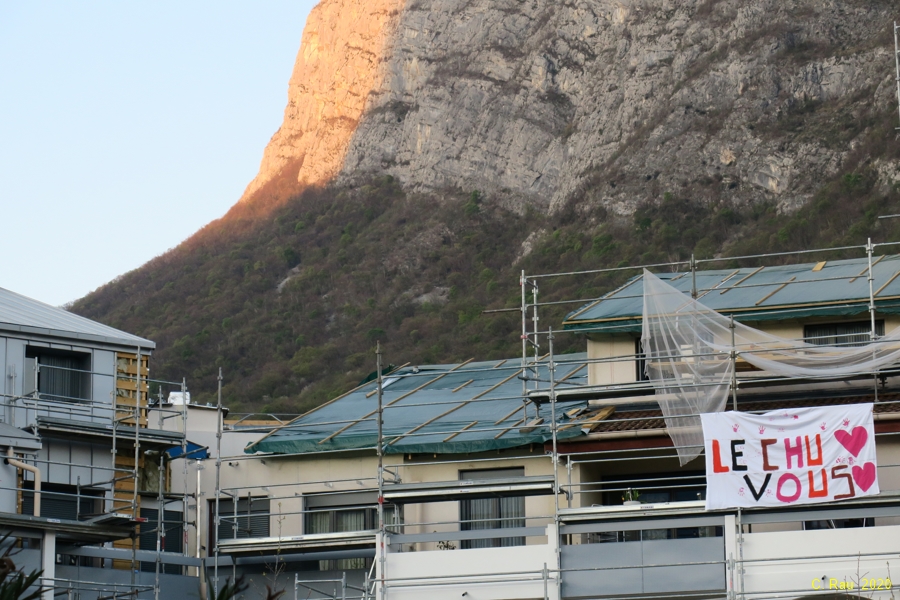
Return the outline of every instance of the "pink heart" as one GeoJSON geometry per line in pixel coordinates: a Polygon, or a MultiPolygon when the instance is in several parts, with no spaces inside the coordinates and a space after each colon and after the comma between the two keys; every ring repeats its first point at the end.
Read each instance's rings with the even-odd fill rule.
{"type": "Polygon", "coordinates": [[[871,462],[866,462],[863,467],[855,466],[852,469],[852,476],[858,487],[867,492],[874,482],[876,477],[876,469],[875,464],[871,462]]]}
{"type": "Polygon", "coordinates": [[[858,426],[853,428],[852,433],[842,430],[835,431],[835,439],[843,446],[856,458],[861,450],[865,445],[868,437],[867,431],[865,427],[858,426]]]}

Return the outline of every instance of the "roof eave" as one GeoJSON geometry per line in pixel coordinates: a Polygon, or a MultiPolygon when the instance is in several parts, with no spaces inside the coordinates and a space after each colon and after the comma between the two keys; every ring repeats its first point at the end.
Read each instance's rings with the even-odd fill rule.
{"type": "Polygon", "coordinates": [[[85,342],[99,343],[131,349],[137,348],[153,350],[157,347],[153,341],[135,336],[129,337],[120,337],[104,336],[79,332],[60,330],[8,323],[0,323],[0,332],[23,333],[67,340],[77,340],[85,342]]]}

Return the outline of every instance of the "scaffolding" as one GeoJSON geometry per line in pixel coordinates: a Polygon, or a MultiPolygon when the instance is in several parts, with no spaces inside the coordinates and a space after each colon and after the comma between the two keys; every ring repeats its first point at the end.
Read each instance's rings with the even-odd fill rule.
{"type": "MultiPolygon", "coordinates": [[[[17,511],[22,513],[27,500],[34,496],[35,516],[45,517],[38,508],[40,495],[58,503],[74,504],[74,519],[104,531],[129,531],[127,535],[104,534],[112,546],[103,558],[116,570],[129,572],[129,582],[110,582],[106,576],[92,582],[81,578],[43,577],[45,584],[70,594],[92,593],[114,597],[136,596],[152,591],[158,599],[166,529],[165,508],[173,499],[163,491],[172,482],[166,475],[165,446],[176,445],[186,454],[186,406],[177,411],[166,410],[161,403],[165,389],[179,390],[184,398],[187,390],[185,381],[171,382],[149,378],[149,350],[138,345],[133,352],[120,350],[113,351],[112,371],[74,368],[32,360],[31,372],[22,373],[28,383],[25,394],[16,393],[18,374],[13,367],[8,375],[13,389],[2,394],[2,404],[9,424],[48,430],[51,440],[60,435],[58,443],[80,442],[89,446],[89,454],[96,447],[109,446],[109,465],[97,464],[91,459],[80,462],[52,457],[45,442],[42,457],[37,449],[29,456],[18,457],[32,466],[28,470],[51,472],[66,469],[75,491],[42,490],[26,481],[23,467],[14,486],[0,486],[4,490],[16,491],[17,511]],[[158,514],[155,525],[141,515],[141,496],[149,481],[147,446],[159,449],[157,484],[158,514]],[[138,527],[143,535],[156,534],[155,585],[137,582],[139,536],[138,527]],[[73,395],[42,391],[41,379],[68,379],[79,381],[80,393],[73,395]],[[182,418],[182,432],[175,435],[163,431],[163,422],[174,417],[182,418]],[[148,418],[150,409],[159,412],[158,431],[150,430],[148,418]],[[153,405],[150,401],[150,386],[158,389],[160,403],[153,405]],[[109,402],[98,396],[97,387],[110,389],[109,402]],[[71,476],[76,469],[84,473],[71,476]]],[[[186,492],[178,498],[183,518],[181,529],[199,525],[188,519],[191,496],[186,492]]],[[[50,509],[49,522],[54,523],[56,514],[50,509]]]]}
{"type": "MultiPolygon", "coordinates": [[[[643,539],[647,534],[639,512],[613,511],[620,497],[634,493],[678,499],[678,511],[662,522],[674,532],[681,523],[714,537],[730,527],[737,532],[728,546],[736,549],[723,559],[649,563],[630,567],[638,569],[722,569],[729,599],[796,596],[807,590],[784,589],[761,592],[744,585],[744,573],[768,564],[789,564],[789,559],[744,557],[745,538],[754,524],[779,523],[790,517],[803,523],[825,520],[834,528],[837,514],[862,515],[859,519],[900,518],[900,511],[887,505],[849,504],[847,509],[799,511],[794,517],[742,513],[711,520],[712,525],[690,525],[703,520],[702,502],[698,503],[706,479],[702,473],[665,468],[676,460],[676,447],[665,443],[665,427],[660,412],[649,407],[593,413],[590,403],[582,410],[583,418],[562,424],[574,398],[592,398],[627,407],[629,398],[652,401],[652,382],[594,384],[579,381],[592,367],[641,361],[640,351],[601,357],[558,355],[557,336],[622,333],[626,328],[611,322],[575,331],[541,326],[543,310],[569,304],[579,306],[608,297],[621,287],[594,298],[538,301],[539,286],[544,288],[542,296],[552,298],[553,283],[562,278],[640,273],[640,269],[687,269],[693,298],[737,288],[744,280],[708,287],[697,284],[700,267],[730,261],[802,260],[820,253],[858,253],[867,266],[858,273],[834,281],[865,279],[869,297],[864,299],[869,343],[879,343],[876,296],[891,282],[875,278],[873,268],[882,260],[875,252],[897,245],[868,241],[865,245],[712,259],[698,259],[566,273],[520,274],[521,358],[512,375],[499,381],[521,380],[521,392],[510,395],[470,395],[462,404],[518,401],[519,405],[501,420],[424,430],[458,408],[460,401],[428,398],[418,402],[414,398],[450,374],[462,382],[449,393],[463,391],[487,371],[510,367],[506,360],[491,366],[474,366],[470,360],[445,370],[400,369],[385,375],[380,344],[375,349],[375,381],[334,399],[332,403],[352,393],[374,396],[375,408],[365,414],[309,424],[280,415],[265,422],[244,415],[233,422],[245,433],[267,433],[284,429],[325,428],[322,441],[330,441],[365,423],[376,427],[373,445],[281,455],[244,455],[227,458],[228,465],[279,460],[374,456],[373,477],[319,479],[286,483],[225,485],[222,480],[221,439],[239,428],[225,426],[220,393],[218,403],[214,527],[231,525],[232,540],[216,540],[213,559],[215,586],[220,586],[219,563],[222,559],[235,577],[242,559],[219,556],[225,548],[231,555],[244,549],[281,554],[281,564],[305,560],[346,560],[325,547],[326,535],[314,540],[305,523],[298,528],[304,534],[240,540],[238,527],[252,516],[238,514],[238,500],[262,491],[269,502],[295,501],[310,495],[355,498],[360,490],[373,493],[374,503],[332,503],[344,510],[375,510],[375,529],[357,531],[356,541],[367,540],[377,551],[362,584],[348,589],[346,571],[338,578],[311,579],[293,572],[295,597],[300,589],[328,598],[388,598],[388,590],[405,591],[455,585],[454,576],[468,585],[497,583],[511,577],[543,586],[545,598],[566,598],[566,581],[622,567],[565,567],[570,549],[617,537],[626,540],[643,539]],[[416,481],[424,470],[498,468],[511,464],[542,464],[549,480],[502,482],[514,494],[540,493],[553,498],[546,511],[515,516],[409,520],[398,507],[465,497],[447,482],[430,486],[416,481]],[[533,570],[495,570],[489,574],[408,576],[389,573],[386,546],[448,549],[494,539],[550,544],[554,557],[533,570]],[[514,429],[544,432],[548,437],[539,454],[520,449],[495,457],[396,456],[397,441],[440,435],[448,442],[471,432],[504,436],[514,429]],[[443,405],[448,409],[399,435],[383,428],[390,412],[443,405]],[[574,438],[561,439],[560,433],[579,427],[599,441],[590,449],[574,438]],[[406,379],[405,392],[385,403],[386,387],[406,379]],[[219,498],[232,499],[230,514],[220,512],[219,498]],[[611,515],[617,518],[614,525],[601,524],[611,515]],[[386,463],[387,451],[396,459],[386,463]]],[[[758,413],[768,409],[760,399],[774,394],[790,404],[812,394],[828,394],[835,384],[830,378],[785,378],[740,369],[738,353],[732,350],[731,408],[758,413]]],[[[877,422],[900,416],[900,371],[893,367],[878,372],[860,372],[845,378],[855,393],[874,402],[877,422]]],[[[307,521],[328,510],[303,505],[295,510],[278,511],[277,518],[307,521]]],[[[831,558],[868,560],[890,556],[888,551],[835,555],[831,558]]],[[[895,439],[900,432],[876,432],[876,440],[895,439]]],[[[793,561],[831,560],[825,556],[803,555],[793,561]]],[[[883,461],[879,469],[900,469],[896,461],[883,461]]],[[[856,337],[838,338],[837,345],[858,343],[856,337]]],[[[665,597],[702,597],[693,592],[665,597]]],[[[789,315],[793,308],[776,310],[789,315]]]]}

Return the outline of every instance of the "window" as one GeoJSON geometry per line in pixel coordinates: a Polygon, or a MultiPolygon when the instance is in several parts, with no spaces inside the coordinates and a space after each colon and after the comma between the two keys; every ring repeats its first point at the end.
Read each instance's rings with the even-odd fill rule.
{"type": "MultiPolygon", "coordinates": [[[[349,532],[373,530],[378,528],[377,503],[377,492],[361,492],[311,494],[304,496],[306,511],[304,533],[315,534],[349,532]]],[[[319,561],[319,571],[367,569],[371,562],[363,558],[351,558],[347,559],[319,561]]],[[[384,505],[385,524],[395,524],[399,522],[396,506],[384,505]]]]}
{"type": "MultiPolygon", "coordinates": [[[[219,514],[220,520],[218,528],[210,527],[210,531],[216,531],[219,539],[223,540],[247,538],[270,537],[270,517],[269,513],[270,503],[269,498],[254,498],[249,496],[238,500],[237,507],[237,520],[234,516],[235,506],[233,499],[227,498],[219,498],[219,514]],[[234,527],[235,521],[237,525],[237,535],[234,527]]],[[[215,521],[215,500],[210,502],[209,514],[212,525],[215,521]]],[[[216,540],[213,535],[208,548],[215,548],[216,540]]]]}
{"type": "Polygon", "coordinates": [[[24,379],[24,395],[36,392],[43,398],[60,401],[69,401],[86,400],[90,398],[90,375],[91,363],[90,354],[30,346],[26,348],[26,357],[24,379]],[[35,374],[37,370],[37,382],[35,387],[35,374]]]}
{"type": "MultiPolygon", "coordinates": [[[[472,499],[460,501],[460,512],[461,530],[468,531],[521,527],[525,527],[525,497],[495,497],[491,498],[472,499]]],[[[460,480],[479,480],[524,477],[524,468],[520,468],[468,471],[460,471],[460,480]]],[[[515,546],[525,545],[525,537],[516,537],[461,540],[461,549],[515,546]]]]}
{"type": "MultiPolygon", "coordinates": [[[[183,552],[183,521],[181,512],[165,510],[163,514],[163,521],[162,526],[164,533],[162,551],[179,553],[183,552]]],[[[140,525],[139,550],[156,551],[157,530],[159,511],[155,508],[147,508],[141,507],[140,516],[148,520],[140,525]]],[[[161,573],[181,575],[181,565],[163,564],[161,573]]],[[[148,572],[155,572],[155,562],[141,562],[141,571],[148,572]]]]}
{"type": "MultiPolygon", "coordinates": [[[[809,325],[804,326],[804,341],[811,344],[832,346],[836,345],[861,346],[870,343],[871,321],[855,321],[857,322],[833,323],[809,325]]],[[[884,336],[884,320],[876,320],[875,325],[876,336],[884,336]]]]}
{"type": "Polygon", "coordinates": [[[831,519],[824,520],[804,521],[803,526],[803,530],[815,530],[836,529],[853,528],[874,527],[874,518],[868,518],[831,519]]]}
{"type": "Polygon", "coordinates": [[[705,500],[706,495],[705,474],[701,471],[690,471],[688,472],[644,474],[622,477],[604,477],[602,484],[602,501],[604,505],[621,505],[624,501],[624,490],[629,488],[639,494],[638,500],[645,504],[696,501],[705,500]]]}
{"type": "Polygon", "coordinates": [[[590,533],[582,534],[582,542],[587,544],[644,541],[650,541],[715,537],[724,537],[724,528],[720,526],[698,526],[693,527],[662,529],[630,530],[626,531],[614,531],[598,533],[590,533]]]}
{"type": "MultiPolygon", "coordinates": [[[[83,520],[100,512],[103,491],[98,490],[82,489],[79,497],[77,486],[63,484],[43,483],[41,491],[41,516],[53,519],[78,520],[83,520]]],[[[24,481],[23,485],[22,500],[22,515],[34,515],[34,481],[24,481]]],[[[57,564],[90,567],[99,566],[99,561],[94,558],[57,554],[57,564]]]]}
{"type": "MultiPolygon", "coordinates": [[[[43,483],[41,491],[41,517],[70,520],[80,520],[99,513],[99,502],[102,491],[82,489],[79,498],[77,486],[60,484],[43,483]]],[[[34,507],[34,491],[34,481],[25,481],[23,485],[24,489],[22,497],[22,514],[33,515],[34,507]]]]}
{"type": "Polygon", "coordinates": [[[636,356],[635,365],[636,370],[635,377],[635,381],[639,382],[651,380],[646,371],[646,356],[643,350],[641,340],[640,338],[635,338],[635,358],[636,356]]]}

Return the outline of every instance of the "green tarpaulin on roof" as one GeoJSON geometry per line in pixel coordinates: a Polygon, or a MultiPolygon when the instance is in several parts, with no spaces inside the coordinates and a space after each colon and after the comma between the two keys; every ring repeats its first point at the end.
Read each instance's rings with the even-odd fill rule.
{"type": "MultiPolygon", "coordinates": [[[[436,365],[404,368],[385,377],[383,391],[385,452],[389,454],[412,453],[455,454],[505,449],[543,443],[551,439],[549,405],[540,407],[541,424],[529,429],[537,415],[535,405],[523,403],[523,384],[519,359],[506,361],[473,362],[462,365],[436,365]]],[[[376,382],[371,382],[295,420],[247,447],[245,452],[288,454],[374,448],[377,441],[377,424],[375,418],[377,407],[376,382]]],[[[567,385],[586,383],[585,354],[564,355],[557,359],[556,378],[566,378],[567,385]]],[[[557,422],[563,424],[571,422],[564,413],[571,408],[585,406],[585,400],[557,402],[557,422]]],[[[542,388],[548,387],[549,374],[547,362],[528,372],[542,388]]],[[[559,430],[559,439],[567,439],[582,434],[578,426],[559,430]]],[[[534,389],[536,382],[528,381],[528,389],[534,389]]]]}
{"type": "MultiPolygon", "coordinates": [[[[867,314],[869,302],[868,258],[802,264],[709,270],[698,270],[693,278],[690,272],[656,274],[663,280],[688,295],[696,287],[699,301],[714,310],[743,322],[766,321],[838,316],[842,317],[867,314]]],[[[643,284],[641,276],[637,276],[615,291],[570,313],[564,320],[565,329],[572,330],[640,333],[643,304],[643,284]]],[[[877,313],[900,315],[900,254],[873,258],[873,289],[877,313]]]]}

